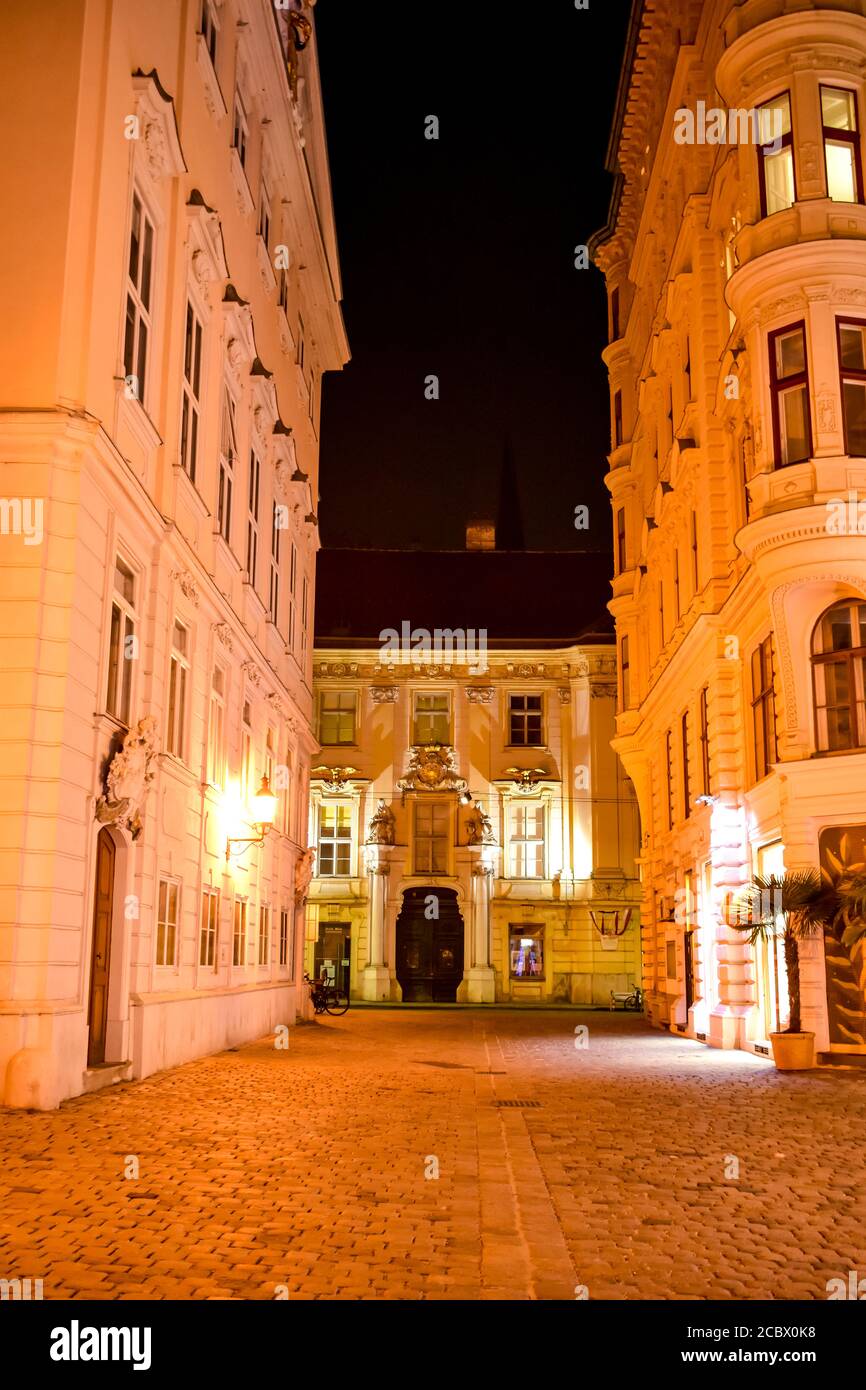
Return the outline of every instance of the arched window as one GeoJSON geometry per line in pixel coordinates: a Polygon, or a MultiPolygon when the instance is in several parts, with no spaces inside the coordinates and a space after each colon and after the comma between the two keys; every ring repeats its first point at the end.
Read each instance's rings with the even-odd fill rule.
{"type": "Polygon", "coordinates": [[[866,748],[866,602],[843,601],[830,607],[817,621],[812,638],[812,664],[815,708],[817,751],[828,752],[866,748]]]}

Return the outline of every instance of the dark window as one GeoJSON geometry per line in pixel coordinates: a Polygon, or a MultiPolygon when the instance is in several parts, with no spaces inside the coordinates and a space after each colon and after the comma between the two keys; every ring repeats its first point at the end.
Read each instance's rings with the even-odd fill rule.
{"type": "Polygon", "coordinates": [[[847,601],[835,605],[826,611],[815,626],[812,637],[812,663],[816,727],[816,746],[820,753],[866,748],[866,604],[847,601]]]}
{"type": "Polygon", "coordinates": [[[620,307],[619,288],[614,288],[611,293],[610,302],[610,341],[613,342],[619,339],[620,335],[620,307]]]}
{"type": "Polygon", "coordinates": [[[692,561],[692,573],[693,589],[696,594],[699,587],[699,556],[698,539],[697,512],[692,510],[690,520],[690,545],[692,561]]]}
{"type": "Polygon", "coordinates": [[[542,745],[542,697],[538,695],[510,695],[509,700],[509,741],[511,745],[536,746],[542,745]]]}
{"type": "Polygon", "coordinates": [[[690,767],[689,756],[689,741],[688,710],[682,714],[681,723],[682,764],[683,772],[683,818],[688,820],[691,811],[690,767]]]}
{"type": "Polygon", "coordinates": [[[708,709],[708,687],[703,687],[700,693],[699,707],[700,727],[701,781],[701,791],[703,795],[711,795],[710,755],[708,709]]]}
{"type": "Polygon", "coordinates": [[[620,645],[621,693],[621,710],[626,710],[630,708],[631,701],[630,692],[630,674],[629,641],[628,636],[623,636],[620,645]]]}
{"type": "Polygon", "coordinates": [[[666,788],[666,826],[668,830],[672,829],[675,817],[674,802],[674,781],[673,758],[672,735],[671,730],[668,730],[665,737],[665,766],[666,788]]]}
{"type": "Polygon", "coordinates": [[[846,452],[849,456],[866,457],[866,325],[861,321],[837,321],[838,351],[840,370],[840,385],[846,452]]]}
{"type": "Polygon", "coordinates": [[[690,339],[686,335],[685,344],[685,353],[684,370],[686,381],[686,399],[689,403],[692,399],[692,381],[691,362],[690,339]]]}
{"type": "Polygon", "coordinates": [[[772,332],[769,337],[769,356],[776,462],[776,466],[784,466],[804,461],[811,456],[812,448],[809,399],[809,387],[805,332],[805,326],[803,322],[772,332]]]}
{"type": "Polygon", "coordinates": [[[215,20],[210,0],[203,0],[202,7],[200,30],[213,66],[215,69],[217,34],[215,20]]]}
{"type": "Polygon", "coordinates": [[[767,637],[753,652],[751,661],[753,742],[756,780],[761,780],[770,770],[777,758],[772,637],[767,637]]]}
{"type": "Polygon", "coordinates": [[[618,508],[616,514],[616,548],[617,574],[623,573],[627,569],[626,550],[626,521],[624,508],[618,508]]]}
{"type": "Polygon", "coordinates": [[[614,394],[613,404],[614,416],[614,447],[619,447],[623,441],[623,425],[622,402],[622,394],[621,390],[617,390],[614,394]]]}

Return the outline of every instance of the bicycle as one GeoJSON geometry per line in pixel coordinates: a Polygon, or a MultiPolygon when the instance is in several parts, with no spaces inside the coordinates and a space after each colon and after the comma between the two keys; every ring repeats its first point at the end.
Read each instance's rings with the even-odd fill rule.
{"type": "Polygon", "coordinates": [[[310,995],[316,1015],[326,1013],[333,1016],[342,1016],[348,1010],[350,1003],[348,992],[321,980],[312,980],[309,974],[305,973],[304,978],[310,989],[310,995]]]}

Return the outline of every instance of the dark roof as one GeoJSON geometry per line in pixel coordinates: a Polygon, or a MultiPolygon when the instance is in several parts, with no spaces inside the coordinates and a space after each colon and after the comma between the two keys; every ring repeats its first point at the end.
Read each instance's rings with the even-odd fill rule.
{"type": "Polygon", "coordinates": [[[378,645],[381,631],[394,628],[399,634],[404,621],[422,629],[486,629],[488,646],[560,646],[576,642],[612,642],[613,622],[606,606],[610,595],[611,558],[603,552],[552,551],[425,551],[321,549],[317,562],[315,641],[321,647],[378,645]]]}

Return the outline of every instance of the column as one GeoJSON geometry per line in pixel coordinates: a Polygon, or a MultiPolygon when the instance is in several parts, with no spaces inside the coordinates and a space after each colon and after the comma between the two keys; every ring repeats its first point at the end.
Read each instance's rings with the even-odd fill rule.
{"type": "Polygon", "coordinates": [[[388,845],[369,845],[365,850],[369,879],[369,937],[368,962],[362,973],[362,999],[372,1002],[391,999],[391,977],[389,969],[385,962],[385,935],[387,892],[387,877],[391,871],[388,859],[388,845]]]}
{"type": "Polygon", "coordinates": [[[495,999],[495,976],[490,960],[490,904],[493,870],[489,846],[480,846],[477,860],[472,866],[472,963],[466,975],[466,1002],[471,1003],[493,1003],[495,999]]]}

